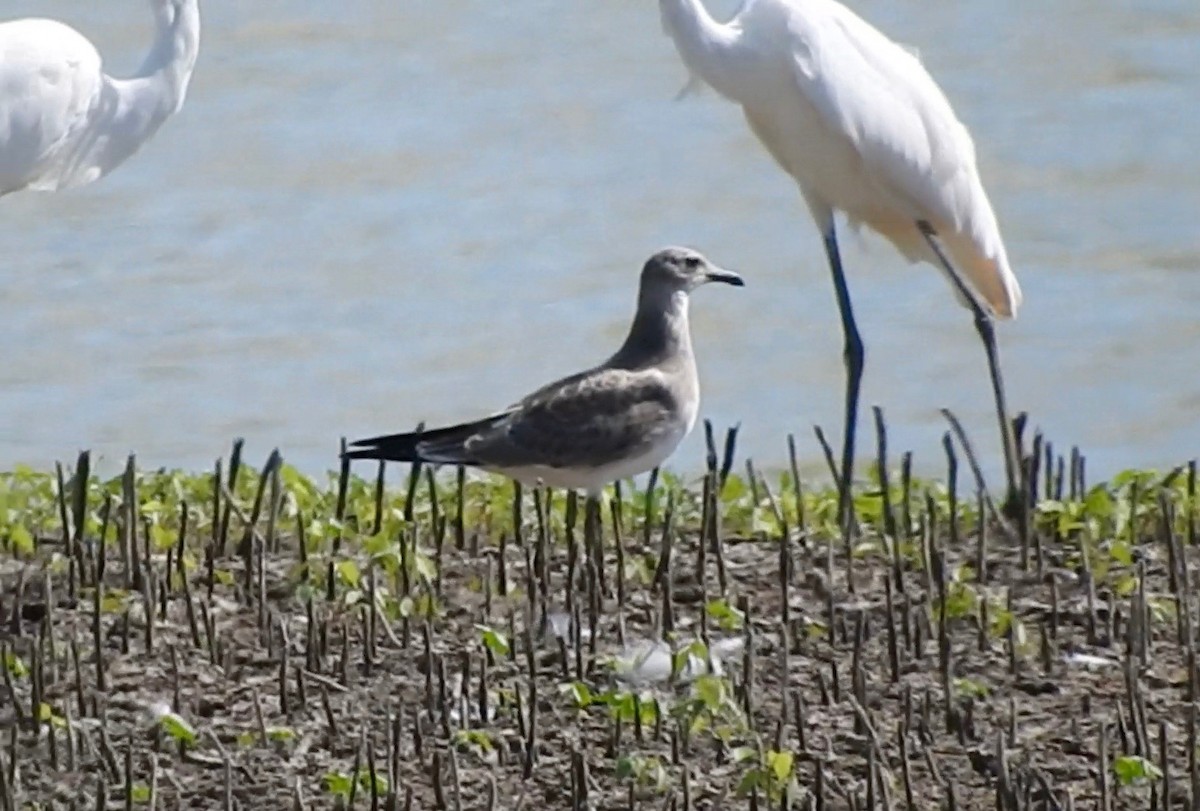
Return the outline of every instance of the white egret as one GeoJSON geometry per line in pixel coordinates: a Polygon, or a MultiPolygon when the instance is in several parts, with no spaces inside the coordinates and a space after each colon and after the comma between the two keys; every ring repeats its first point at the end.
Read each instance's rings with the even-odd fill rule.
{"type": "Polygon", "coordinates": [[[662,23],[691,75],[687,89],[702,83],[741,107],[750,128],[776,162],[795,180],[823,239],[844,331],[847,379],[839,513],[844,532],[848,526],[858,397],[864,358],[863,345],[854,318],[836,239],[834,212],[841,210],[854,228],[866,225],[890,241],[911,262],[928,261],[943,271],[961,303],[973,310],[976,329],[985,346],[1003,441],[1010,499],[1016,494],[1016,455],[997,355],[992,318],[1014,318],[1023,295],[1010,266],[995,217],[977,171],[973,141],[935,82],[915,56],[835,0],[746,0],[727,24],[714,21],[700,0],[659,0],[662,23]]]}
{"type": "Polygon", "coordinates": [[[101,57],[93,45],[76,30],[60,22],[39,17],[0,22],[0,195],[25,189],[52,191],[84,185],[104,176],[136,152],[171,115],[181,110],[197,57],[200,32],[198,0],[151,0],[157,30],[154,42],[136,75],[127,79],[112,78],[102,71],[101,57]]]}

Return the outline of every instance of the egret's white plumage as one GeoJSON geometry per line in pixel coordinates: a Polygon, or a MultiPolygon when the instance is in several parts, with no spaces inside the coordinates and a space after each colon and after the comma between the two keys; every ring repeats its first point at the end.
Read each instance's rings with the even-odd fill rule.
{"type": "Polygon", "coordinates": [[[198,53],[200,29],[198,0],[150,0],[156,26],[155,41],[135,76],[127,79],[112,78],[103,72],[101,58],[93,45],[75,29],[54,20],[35,18],[0,22],[0,195],[26,189],[50,191],[83,185],[101,178],[137,151],[183,105],[198,53]]]}
{"type": "Polygon", "coordinates": [[[1010,487],[1014,482],[1008,430],[988,315],[1004,318],[1015,316],[1023,295],[1011,269],[997,222],[977,171],[973,141],[945,97],[913,52],[895,43],[836,0],[746,0],[727,24],[714,21],[700,0],[659,0],[662,22],[691,75],[689,89],[698,79],[741,107],[751,129],[777,163],[794,178],[825,241],[847,340],[848,388],[843,500],[847,491],[862,352],[837,249],[833,214],[840,209],[854,227],[865,225],[885,237],[910,261],[928,260],[945,273],[961,303],[976,311],[976,322],[988,351],[1005,440],[1010,487]]]}

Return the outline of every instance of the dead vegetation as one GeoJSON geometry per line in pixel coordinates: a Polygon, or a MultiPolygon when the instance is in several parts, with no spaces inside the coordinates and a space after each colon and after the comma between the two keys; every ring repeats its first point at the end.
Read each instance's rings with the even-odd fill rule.
{"type": "Polygon", "coordinates": [[[945,481],[915,482],[907,455],[898,470],[864,483],[856,495],[857,532],[843,539],[835,527],[836,495],[786,473],[771,483],[751,466],[734,475],[732,432],[722,460],[712,447],[708,474],[690,486],[664,474],[642,491],[620,488],[602,505],[464,475],[409,471],[396,491],[342,473],[323,485],[303,478],[273,454],[260,471],[241,463],[241,444],[208,475],[128,470],[109,482],[89,475],[89,457],[49,476],[22,469],[0,477],[0,613],[4,684],[0,686],[0,808],[429,809],[943,809],[1190,808],[1200,794],[1196,733],[1196,465],[1167,474],[1133,473],[1090,487],[1078,452],[1061,458],[1037,436],[1025,452],[1029,500],[1006,521],[961,480],[949,437],[945,481]]]}

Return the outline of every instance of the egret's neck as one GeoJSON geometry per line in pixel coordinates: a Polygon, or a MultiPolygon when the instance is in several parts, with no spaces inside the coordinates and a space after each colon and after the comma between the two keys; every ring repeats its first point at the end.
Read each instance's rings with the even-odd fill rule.
{"type": "Polygon", "coordinates": [[[690,359],[692,354],[688,316],[688,294],[682,290],[664,294],[659,291],[642,291],[639,297],[638,308],[628,336],[612,360],[614,365],[626,368],[638,368],[656,364],[667,358],[676,357],[690,359]]]}
{"type": "Polygon", "coordinates": [[[198,54],[200,23],[197,0],[174,3],[169,0],[154,0],[157,28],[155,40],[138,73],[130,79],[104,78],[104,86],[99,103],[92,111],[91,130],[99,135],[81,143],[79,152],[73,159],[83,180],[93,180],[106,174],[134,153],[151,138],[168,118],[182,107],[198,54]]]}
{"type": "Polygon", "coordinates": [[[659,0],[660,10],[664,28],[674,42],[682,60],[693,75],[697,76],[720,93],[726,94],[730,84],[737,33],[733,26],[719,23],[711,17],[701,0],[659,0]]]}
{"type": "Polygon", "coordinates": [[[155,0],[156,37],[133,81],[144,80],[148,90],[155,94],[158,105],[165,109],[167,115],[178,111],[183,105],[198,53],[200,32],[198,0],[190,0],[176,5],[169,0],[155,0]]]}

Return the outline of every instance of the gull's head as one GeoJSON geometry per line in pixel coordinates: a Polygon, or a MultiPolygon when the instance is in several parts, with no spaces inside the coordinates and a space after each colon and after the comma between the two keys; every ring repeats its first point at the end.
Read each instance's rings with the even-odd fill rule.
{"type": "Polygon", "coordinates": [[[732,271],[718,267],[697,251],[689,248],[673,246],[658,251],[648,259],[643,268],[641,283],[644,291],[652,289],[672,294],[678,292],[687,293],[699,286],[713,282],[718,282],[738,286],[745,285],[742,277],[732,271]]]}

